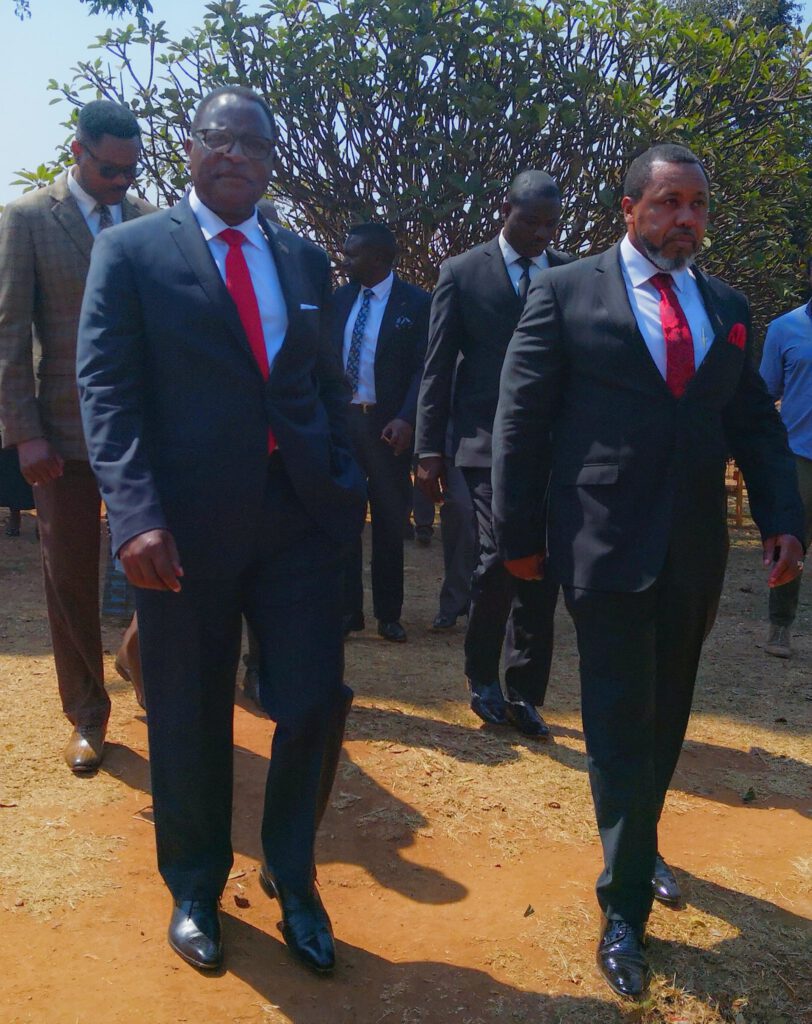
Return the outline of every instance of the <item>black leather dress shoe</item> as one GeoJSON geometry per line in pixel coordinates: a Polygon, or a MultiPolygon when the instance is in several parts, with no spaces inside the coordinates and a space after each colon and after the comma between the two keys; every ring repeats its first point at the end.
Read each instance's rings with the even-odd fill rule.
{"type": "Polygon", "coordinates": [[[379,620],[377,628],[378,635],[390,642],[406,642],[407,638],[407,634],[399,621],[385,622],[379,620]]]}
{"type": "Polygon", "coordinates": [[[518,731],[524,735],[533,738],[547,738],[550,734],[550,728],[533,705],[525,701],[509,698],[505,704],[505,715],[507,723],[511,725],[518,731]]]}
{"type": "Polygon", "coordinates": [[[680,907],[682,900],[682,896],[679,884],[670,867],[658,853],[655,862],[654,875],[652,879],[654,898],[665,905],[671,907],[680,907]]]}
{"type": "Polygon", "coordinates": [[[343,631],[345,639],[352,632],[362,632],[365,628],[365,620],[363,614],[359,613],[357,614],[345,615],[343,621],[343,631]]]}
{"type": "Polygon", "coordinates": [[[470,708],[481,719],[488,724],[501,725],[506,723],[505,702],[499,682],[488,684],[474,684],[469,681],[471,692],[470,708]]]}
{"type": "Polygon", "coordinates": [[[450,630],[456,625],[457,617],[440,612],[437,614],[432,623],[431,629],[438,632],[450,630]]]}
{"type": "Polygon", "coordinates": [[[335,953],[332,926],[314,884],[306,892],[295,892],[280,884],[266,865],[261,866],[259,876],[262,887],[268,896],[279,901],[283,916],[282,933],[286,944],[291,951],[304,965],[320,974],[326,974],[332,971],[335,965],[335,953]]]}
{"type": "Polygon", "coordinates": [[[173,950],[186,962],[202,970],[216,970],[222,965],[223,955],[220,920],[217,900],[176,900],[168,931],[168,941],[173,950]]]}
{"type": "Polygon", "coordinates": [[[640,998],[647,987],[649,969],[643,948],[643,928],[621,920],[604,921],[602,932],[597,951],[596,959],[599,970],[610,987],[617,995],[627,998],[640,998]]]}

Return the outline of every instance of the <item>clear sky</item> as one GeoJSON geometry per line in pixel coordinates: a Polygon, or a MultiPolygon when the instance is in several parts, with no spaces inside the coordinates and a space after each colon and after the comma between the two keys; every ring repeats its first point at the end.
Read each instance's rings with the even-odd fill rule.
{"type": "MultiPolygon", "coordinates": [[[[68,115],[67,103],[49,104],[57,94],[47,91],[47,83],[52,77],[61,83],[72,79],[71,69],[79,59],[94,57],[103,51],[89,51],[88,46],[111,25],[120,23],[88,15],[80,0],[30,0],[32,17],[22,23],[15,17],[13,0],[0,0],[0,38],[2,42],[2,59],[0,63],[0,93],[3,97],[4,142],[0,149],[0,206],[22,191],[10,185],[18,169],[31,169],[48,160],[67,134],[60,124],[68,115]]],[[[206,0],[152,0],[156,16],[166,21],[170,37],[176,37],[203,20],[206,0]]],[[[803,23],[812,23],[812,0],[805,0],[803,23]]],[[[260,3],[248,5],[249,9],[259,9],[260,3]]]]}

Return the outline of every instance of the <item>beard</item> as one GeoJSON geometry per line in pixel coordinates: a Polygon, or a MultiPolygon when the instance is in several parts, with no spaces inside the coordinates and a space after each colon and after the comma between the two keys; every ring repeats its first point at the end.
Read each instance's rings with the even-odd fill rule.
{"type": "Polygon", "coordinates": [[[689,267],[694,263],[698,245],[696,244],[693,252],[672,257],[665,256],[661,248],[643,235],[638,233],[638,238],[647,258],[660,270],[664,272],[678,271],[689,267]]]}

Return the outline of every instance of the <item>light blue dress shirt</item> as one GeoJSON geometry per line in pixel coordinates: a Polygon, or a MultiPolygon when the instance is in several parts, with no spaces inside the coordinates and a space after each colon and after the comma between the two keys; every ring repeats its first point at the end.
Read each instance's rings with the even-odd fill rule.
{"type": "Polygon", "coordinates": [[[760,369],[760,373],[772,398],[781,399],[781,415],[787,430],[790,447],[795,454],[806,459],[812,459],[812,300],[805,305],[796,308],[772,321],[767,330],[760,369]]]}

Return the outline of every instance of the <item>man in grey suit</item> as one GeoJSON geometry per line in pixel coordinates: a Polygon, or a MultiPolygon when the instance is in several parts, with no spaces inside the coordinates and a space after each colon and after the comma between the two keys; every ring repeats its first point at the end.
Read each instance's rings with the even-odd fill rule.
{"type": "Polygon", "coordinates": [[[104,228],[151,211],[149,204],[125,194],[137,174],[141,145],[139,125],[129,108],[96,100],[82,108],[72,149],[76,164],[49,187],[24,195],[7,206],[0,221],[0,418],[5,446],[17,446],[22,473],[34,489],[41,539],[46,600],[59,689],[64,711],[74,728],[64,756],[73,772],[93,771],[101,761],[110,704],[104,685],[98,599],[100,498],[89,464],[80,418],[75,373],[76,340],[79,315],[94,237],[104,228]],[[34,378],[33,341],[41,348],[37,385],[34,378]]]}
{"type": "Polygon", "coordinates": [[[515,178],[502,205],[503,229],[497,237],[443,263],[433,297],[426,362],[419,398],[415,450],[419,456],[417,483],[433,501],[440,501],[445,484],[445,448],[448,423],[453,417],[452,451],[455,465],[462,469],[477,519],[480,556],[473,575],[468,626],[465,641],[465,672],[471,691],[471,709],[488,724],[510,723],[528,737],[545,737],[550,730],[536,709],[543,704],[549,676],[553,639],[553,620],[558,589],[553,581],[516,581],[504,568],[494,543],[491,508],[491,438],[503,358],[513,331],[521,314],[530,283],[545,269],[570,262],[572,257],[549,248],[561,215],[561,200],[557,183],[543,171],[525,170],[515,178]],[[504,642],[506,701],[499,680],[499,661],[504,642]]]}

